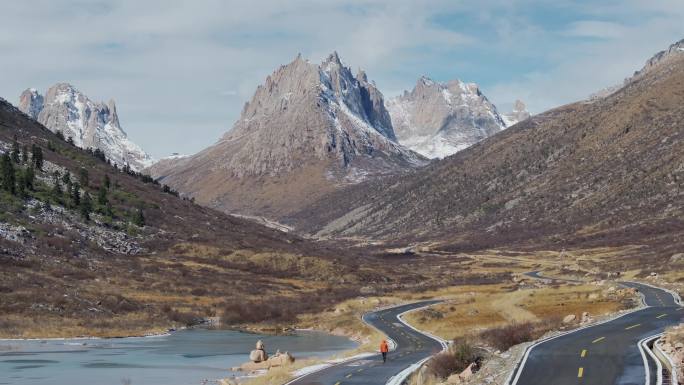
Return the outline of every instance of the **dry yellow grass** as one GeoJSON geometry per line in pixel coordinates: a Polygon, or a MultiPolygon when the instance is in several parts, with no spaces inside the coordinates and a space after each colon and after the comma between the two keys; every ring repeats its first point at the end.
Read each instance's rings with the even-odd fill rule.
{"type": "Polygon", "coordinates": [[[89,337],[94,336],[103,338],[129,336],[138,336],[163,333],[167,331],[167,324],[158,322],[145,314],[137,313],[130,313],[125,315],[120,315],[107,320],[98,320],[93,322],[55,317],[46,317],[36,320],[14,315],[3,316],[3,322],[10,323],[21,323],[23,327],[19,330],[0,328],[0,338],[60,338],[89,337]]]}
{"type": "Polygon", "coordinates": [[[601,288],[592,285],[549,287],[511,291],[502,285],[491,285],[459,288],[460,294],[450,293],[454,296],[449,302],[431,307],[442,315],[429,311],[420,311],[408,315],[407,320],[421,329],[427,330],[445,339],[449,339],[476,334],[480,331],[493,327],[514,322],[534,321],[572,314],[579,316],[582,312],[586,311],[593,315],[601,315],[614,312],[620,309],[622,305],[617,301],[599,297],[601,288]]]}

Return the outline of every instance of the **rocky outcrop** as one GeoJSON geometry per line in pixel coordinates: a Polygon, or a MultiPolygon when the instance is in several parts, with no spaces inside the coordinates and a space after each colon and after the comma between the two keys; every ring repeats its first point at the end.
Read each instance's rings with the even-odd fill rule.
{"type": "Polygon", "coordinates": [[[65,138],[71,138],[76,146],[83,148],[100,149],[108,159],[120,166],[128,164],[131,168],[137,171],[149,166],[154,162],[151,156],[130,140],[121,127],[114,101],[104,102],[94,102],[70,84],[64,83],[58,83],[48,89],[44,98],[36,89],[27,89],[20,95],[19,109],[54,132],[61,132],[65,138]]]}
{"type": "Polygon", "coordinates": [[[21,111],[22,111],[34,119],[37,120],[40,112],[42,111],[44,102],[44,98],[35,88],[31,88],[24,91],[20,96],[19,107],[21,111]]]}
{"type": "Polygon", "coordinates": [[[236,368],[232,368],[233,371],[246,371],[250,372],[254,371],[267,369],[289,365],[295,362],[295,358],[288,352],[282,353],[278,350],[274,355],[269,357],[266,351],[266,347],[260,339],[256,344],[256,348],[250,352],[250,362],[245,363],[236,368]]]}
{"type": "Polygon", "coordinates": [[[252,98],[244,107],[238,121],[216,144],[190,157],[167,160],[151,168],[152,174],[182,193],[195,197],[198,202],[227,211],[242,214],[276,216],[286,206],[302,204],[320,194],[348,183],[354,183],[379,175],[392,174],[412,169],[425,163],[424,158],[395,142],[395,133],[381,93],[362,71],[355,76],[341,61],[337,53],[333,53],[318,66],[298,56],[292,62],[279,68],[258,87],[252,98]]]}
{"type": "Polygon", "coordinates": [[[679,57],[684,56],[684,39],[679,41],[672,44],[665,50],[660,51],[650,58],[648,59],[643,68],[635,73],[632,79],[634,79],[648,72],[652,69],[658,65],[675,56],[679,57]]]}
{"type": "Polygon", "coordinates": [[[506,125],[496,108],[482,93],[477,84],[453,80],[446,83],[436,82],[426,77],[421,77],[412,91],[406,91],[400,96],[388,100],[386,104],[398,139],[400,143],[425,156],[432,158],[442,158],[468,147],[477,142],[504,129],[506,125]]]}

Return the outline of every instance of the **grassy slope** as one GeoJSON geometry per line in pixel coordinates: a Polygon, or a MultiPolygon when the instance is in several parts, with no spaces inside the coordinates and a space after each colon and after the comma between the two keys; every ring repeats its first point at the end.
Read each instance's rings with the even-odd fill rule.
{"type": "Polygon", "coordinates": [[[376,237],[404,243],[415,241],[440,241],[452,250],[469,250],[515,244],[552,248],[619,246],[634,244],[649,245],[653,257],[674,253],[684,239],[684,198],[684,136],[684,58],[680,55],[660,64],[613,95],[591,103],[577,103],[557,108],[532,118],[412,175],[370,182],[331,195],[288,219],[302,229],[323,234],[376,237]]]}
{"type": "Polygon", "coordinates": [[[163,192],[159,186],[119,171],[87,152],[70,145],[4,101],[0,101],[0,141],[9,145],[16,135],[20,147],[36,145],[42,148],[46,165],[38,174],[36,189],[25,198],[0,193],[0,225],[26,229],[19,241],[0,238],[0,311],[3,315],[0,325],[0,335],[10,337],[137,334],[192,323],[199,317],[223,315],[235,322],[242,319],[283,321],[292,320],[292,311],[312,311],[357,294],[357,289],[335,285],[342,276],[355,287],[374,279],[372,269],[357,266],[353,255],[212,210],[163,192]],[[90,183],[85,189],[95,200],[104,176],[108,175],[113,183],[108,195],[115,214],[111,223],[100,223],[103,218],[95,213],[90,221],[82,219],[75,208],[51,202],[51,210],[45,210],[42,203],[33,209],[27,206],[30,199],[50,201],[51,169],[68,170],[75,181],[81,168],[88,169],[90,183]],[[127,253],[123,250],[106,251],[98,242],[116,238],[140,248],[140,252],[127,253]],[[132,226],[131,219],[141,206],[144,212],[146,227],[132,226]],[[267,311],[260,316],[247,305],[266,302],[267,311]],[[314,300],[293,305],[294,299],[303,292],[314,300]]]}

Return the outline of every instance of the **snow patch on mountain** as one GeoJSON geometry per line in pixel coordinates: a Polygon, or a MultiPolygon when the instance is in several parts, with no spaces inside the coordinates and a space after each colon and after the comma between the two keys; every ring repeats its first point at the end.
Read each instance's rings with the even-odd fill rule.
{"type": "Polygon", "coordinates": [[[39,122],[54,132],[61,131],[66,138],[71,138],[76,146],[83,148],[101,149],[109,160],[121,166],[127,164],[134,170],[139,171],[153,164],[155,160],[136,144],[130,140],[120,124],[115,104],[112,99],[108,103],[100,102],[94,102],[70,84],[66,83],[58,83],[47,90],[44,97],[35,89],[31,88],[24,91],[20,96],[19,109],[39,122]]]}
{"type": "Polygon", "coordinates": [[[390,114],[395,133],[399,143],[429,158],[444,158],[508,127],[506,123],[495,107],[481,92],[477,84],[454,80],[443,84],[423,76],[418,81],[412,91],[405,91],[402,95],[386,101],[386,107],[390,114]]]}
{"type": "Polygon", "coordinates": [[[507,127],[509,127],[522,121],[530,117],[530,114],[525,105],[521,100],[516,100],[513,107],[512,111],[501,116],[507,127]]]}

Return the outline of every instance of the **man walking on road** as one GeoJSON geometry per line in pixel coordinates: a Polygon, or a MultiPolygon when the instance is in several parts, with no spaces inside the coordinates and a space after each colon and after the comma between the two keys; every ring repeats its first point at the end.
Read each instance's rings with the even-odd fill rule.
{"type": "Polygon", "coordinates": [[[383,363],[385,363],[387,358],[387,354],[389,350],[388,344],[386,340],[383,339],[380,345],[380,351],[382,355],[383,363]]]}

